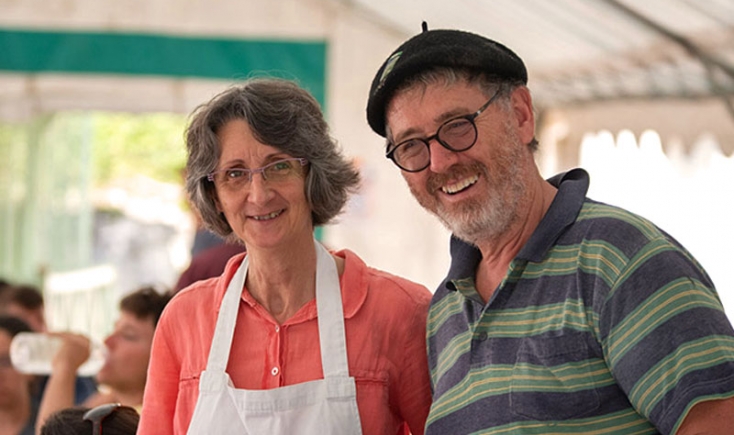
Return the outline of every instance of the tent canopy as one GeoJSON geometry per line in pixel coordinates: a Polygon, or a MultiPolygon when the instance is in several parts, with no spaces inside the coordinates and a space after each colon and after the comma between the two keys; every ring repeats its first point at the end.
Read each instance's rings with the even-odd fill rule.
{"type": "Polygon", "coordinates": [[[641,2],[630,0],[492,0],[459,0],[448,5],[444,2],[401,0],[281,0],[273,2],[188,0],[183,2],[130,0],[107,5],[91,0],[22,0],[0,3],[0,118],[15,119],[50,110],[93,109],[188,112],[227,83],[258,73],[277,74],[298,79],[328,107],[348,105],[355,117],[346,124],[362,123],[364,95],[376,66],[399,42],[418,32],[423,19],[433,28],[457,28],[484,34],[509,46],[526,61],[536,107],[541,112],[563,110],[571,125],[590,122],[575,115],[580,108],[596,107],[593,128],[604,128],[604,122],[625,119],[624,112],[598,110],[599,105],[635,102],[655,108],[644,109],[651,128],[689,138],[704,130],[714,134],[730,154],[734,141],[734,3],[729,0],[652,0],[641,2]],[[665,107],[687,104],[712,115],[693,125],[670,118],[682,115],[665,107]]]}

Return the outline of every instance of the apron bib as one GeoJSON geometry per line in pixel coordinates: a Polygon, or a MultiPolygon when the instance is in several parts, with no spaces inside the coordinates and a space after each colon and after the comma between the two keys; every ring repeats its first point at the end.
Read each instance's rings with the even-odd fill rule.
{"type": "Polygon", "coordinates": [[[246,256],[229,284],[220,308],[206,369],[201,374],[199,385],[199,395],[188,431],[189,435],[221,434],[274,435],[332,435],[362,435],[361,427],[356,400],[356,387],[354,378],[349,376],[342,302],[336,265],[330,254],[319,242],[315,242],[317,254],[316,295],[318,330],[324,379],[316,380],[269,390],[252,390],[236,389],[225,370],[228,362],[240,300],[249,262],[246,256]]]}

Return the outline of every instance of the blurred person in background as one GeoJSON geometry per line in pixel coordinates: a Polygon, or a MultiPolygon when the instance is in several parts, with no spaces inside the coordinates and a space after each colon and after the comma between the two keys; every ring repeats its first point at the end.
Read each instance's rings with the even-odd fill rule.
{"type": "Polygon", "coordinates": [[[7,314],[24,320],[31,328],[35,332],[47,332],[47,327],[45,313],[45,308],[43,296],[39,289],[30,285],[14,285],[7,283],[5,289],[0,292],[0,314],[7,314]]]}
{"type": "Polygon", "coordinates": [[[352,163],[346,160],[331,137],[317,100],[291,81],[260,78],[230,88],[196,110],[187,131],[187,191],[207,226],[229,240],[245,244],[246,253],[231,258],[222,276],[198,282],[178,293],[167,307],[156,332],[139,431],[142,435],[197,434],[408,434],[421,435],[430,403],[424,331],[430,292],[422,286],[367,266],[357,255],[347,250],[330,253],[314,237],[315,226],[327,224],[343,210],[350,194],[358,187],[359,175],[352,163]]]}
{"type": "MultiPolygon", "coordinates": [[[[207,229],[202,220],[201,215],[197,210],[195,205],[188,199],[187,206],[194,221],[196,229],[191,249],[191,260],[186,269],[182,272],[173,288],[174,294],[197,281],[203,280],[221,275],[225,268],[226,264],[232,256],[244,252],[244,245],[238,241],[226,240],[207,229]]],[[[182,172],[182,176],[185,182],[186,172],[185,168],[182,172]]]]}
{"type": "Polygon", "coordinates": [[[15,370],[11,363],[9,354],[10,346],[13,337],[20,332],[31,332],[30,327],[21,319],[5,315],[0,315],[0,435],[33,435],[38,405],[33,399],[34,392],[38,387],[34,376],[21,373],[15,370]]]}
{"type": "MultiPolygon", "coordinates": [[[[8,284],[7,288],[0,293],[0,313],[17,317],[25,321],[35,333],[48,333],[45,311],[45,305],[43,295],[37,287],[30,285],[14,285],[8,284]]],[[[90,377],[77,377],[75,381],[74,398],[74,403],[79,404],[83,402],[95,392],[97,388],[95,380],[90,377]]],[[[48,381],[48,376],[37,376],[37,382],[38,388],[35,389],[34,402],[40,402],[43,392],[48,381]]]]}
{"type": "Polygon", "coordinates": [[[190,264],[179,277],[172,291],[176,293],[186,287],[198,281],[218,276],[222,274],[229,259],[235,255],[244,252],[245,248],[242,244],[225,242],[205,249],[196,254],[191,260],[190,264]]]}
{"type": "Polygon", "coordinates": [[[116,403],[107,403],[94,408],[76,407],[63,409],[52,414],[41,428],[40,435],[136,435],[139,419],[139,414],[134,408],[116,403]]]}
{"type": "MultiPolygon", "coordinates": [[[[108,353],[104,364],[95,377],[100,389],[82,404],[87,407],[94,407],[101,404],[116,402],[139,410],[142,403],[153,336],[159,318],[170,297],[170,293],[159,293],[154,287],[144,287],[125,296],[119,303],[120,312],[112,333],[103,341],[108,353]]],[[[64,340],[52,363],[52,372],[44,392],[38,415],[37,426],[38,432],[51,413],[73,406],[73,381],[80,366],[90,357],[90,339],[83,335],[70,333],[56,333],[64,340]]]]}

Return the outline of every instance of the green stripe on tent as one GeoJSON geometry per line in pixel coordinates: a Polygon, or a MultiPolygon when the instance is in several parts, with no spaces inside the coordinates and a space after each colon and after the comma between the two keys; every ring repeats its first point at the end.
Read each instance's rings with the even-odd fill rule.
{"type": "Polygon", "coordinates": [[[80,32],[52,32],[0,29],[0,71],[40,73],[83,73],[137,75],[238,80],[255,75],[271,75],[296,80],[323,104],[325,96],[326,42],[277,40],[201,38],[164,35],[80,32]]]}

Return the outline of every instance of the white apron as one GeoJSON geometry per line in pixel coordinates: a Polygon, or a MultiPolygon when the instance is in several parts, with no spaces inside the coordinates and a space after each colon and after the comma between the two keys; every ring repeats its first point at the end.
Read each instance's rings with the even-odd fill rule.
{"type": "Polygon", "coordinates": [[[317,254],[316,294],[318,329],[324,379],[267,390],[235,389],[226,371],[241,296],[249,262],[246,256],[229,285],[220,308],[206,369],[201,374],[197,402],[188,431],[189,435],[221,434],[274,435],[311,435],[362,435],[356,399],[356,388],[354,378],[349,376],[342,302],[336,265],[328,251],[319,243],[315,241],[317,254]]]}

